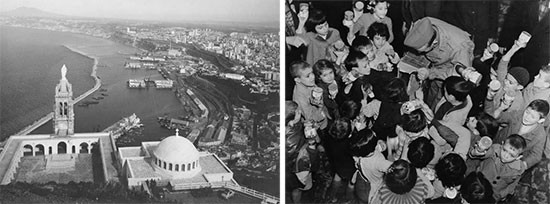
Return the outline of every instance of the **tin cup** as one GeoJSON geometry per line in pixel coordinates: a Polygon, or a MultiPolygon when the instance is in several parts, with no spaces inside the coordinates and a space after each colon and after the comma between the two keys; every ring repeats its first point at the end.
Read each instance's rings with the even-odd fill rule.
{"type": "Polygon", "coordinates": [[[329,95],[332,97],[330,98],[334,98],[337,95],[338,91],[338,87],[336,83],[331,83],[328,87],[329,95]]]}
{"type": "Polygon", "coordinates": [[[491,146],[492,144],[492,140],[491,138],[487,136],[483,136],[477,143],[476,147],[475,148],[478,154],[479,153],[483,153],[488,150],[491,146]]]}

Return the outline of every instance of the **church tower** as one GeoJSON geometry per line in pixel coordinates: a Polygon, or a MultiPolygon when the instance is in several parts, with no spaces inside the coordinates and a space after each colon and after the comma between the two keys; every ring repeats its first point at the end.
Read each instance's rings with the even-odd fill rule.
{"type": "Polygon", "coordinates": [[[72,91],[72,85],[68,81],[66,77],[67,69],[65,65],[61,69],[61,79],[59,83],[56,87],[55,94],[54,115],[53,119],[54,131],[55,135],[61,136],[65,136],[74,134],[74,117],[72,91]]]}

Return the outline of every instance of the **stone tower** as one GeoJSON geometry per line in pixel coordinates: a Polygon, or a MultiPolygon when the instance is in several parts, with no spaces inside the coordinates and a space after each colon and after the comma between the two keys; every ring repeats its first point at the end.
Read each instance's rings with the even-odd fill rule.
{"type": "Polygon", "coordinates": [[[74,114],[72,92],[72,85],[68,81],[66,77],[67,69],[65,65],[61,69],[61,79],[55,90],[55,94],[54,115],[53,120],[54,130],[54,134],[60,136],[66,136],[74,134],[74,114]]]}

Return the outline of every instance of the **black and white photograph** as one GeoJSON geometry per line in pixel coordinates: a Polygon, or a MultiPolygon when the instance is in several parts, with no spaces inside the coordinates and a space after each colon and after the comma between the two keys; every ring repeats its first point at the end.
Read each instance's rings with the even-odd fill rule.
{"type": "Polygon", "coordinates": [[[280,2],[276,0],[208,0],[159,0],[0,0],[0,203],[280,203],[280,72],[280,2]]]}
{"type": "Polygon", "coordinates": [[[383,204],[440,203],[548,203],[550,198],[550,122],[549,116],[550,88],[550,43],[549,0],[343,0],[339,1],[319,0],[285,0],[284,10],[285,133],[285,203],[379,203],[383,204]]]}

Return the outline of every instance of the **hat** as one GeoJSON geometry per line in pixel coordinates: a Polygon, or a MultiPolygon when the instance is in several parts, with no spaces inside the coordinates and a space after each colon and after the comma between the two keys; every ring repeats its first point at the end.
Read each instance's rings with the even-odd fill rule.
{"type": "Polygon", "coordinates": [[[431,23],[428,18],[422,18],[413,24],[413,26],[409,32],[408,33],[404,41],[405,45],[415,49],[418,49],[429,43],[429,42],[434,34],[434,30],[431,23]]]}
{"type": "Polygon", "coordinates": [[[521,67],[513,67],[508,70],[508,74],[509,74],[515,78],[518,83],[524,87],[529,83],[530,77],[529,73],[525,68],[521,67]]]}

